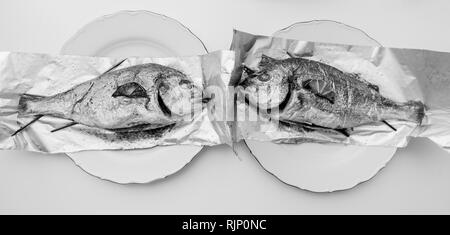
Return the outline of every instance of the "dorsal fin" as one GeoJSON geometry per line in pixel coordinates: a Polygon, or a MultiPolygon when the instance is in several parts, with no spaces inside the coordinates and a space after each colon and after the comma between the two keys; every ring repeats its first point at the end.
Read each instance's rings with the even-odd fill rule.
{"type": "Polygon", "coordinates": [[[350,75],[362,82],[366,84],[369,88],[379,93],[380,91],[379,86],[367,81],[368,80],[363,79],[360,74],[356,73],[350,73],[350,75]]]}
{"type": "Polygon", "coordinates": [[[376,91],[376,92],[380,92],[379,88],[380,87],[374,84],[369,83],[368,85],[369,87],[370,88],[376,91]]]}
{"type": "Polygon", "coordinates": [[[112,71],[118,67],[128,59],[126,58],[122,60],[121,61],[114,65],[106,71],[101,74],[100,76],[102,76],[112,71]]]}
{"type": "Polygon", "coordinates": [[[353,128],[338,128],[336,129],[313,124],[311,123],[296,122],[288,121],[281,121],[280,119],[280,123],[283,124],[291,126],[295,126],[309,129],[311,131],[323,130],[332,131],[343,135],[347,137],[350,137],[352,129],[353,128]]]}
{"type": "Polygon", "coordinates": [[[287,51],[286,50],[286,54],[291,58],[297,58],[312,57],[314,56],[312,52],[305,52],[301,54],[295,54],[291,52],[287,51]]]}
{"type": "Polygon", "coordinates": [[[277,60],[273,58],[263,54],[261,57],[261,59],[259,63],[260,68],[261,67],[264,67],[269,64],[271,64],[277,61],[277,60]]]}

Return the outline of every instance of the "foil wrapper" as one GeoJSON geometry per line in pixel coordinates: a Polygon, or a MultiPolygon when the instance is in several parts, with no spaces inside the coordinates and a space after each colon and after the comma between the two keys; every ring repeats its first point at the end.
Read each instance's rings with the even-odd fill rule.
{"type": "MultiPolygon", "coordinates": [[[[44,96],[49,96],[69,90],[77,85],[97,77],[119,62],[119,59],[75,56],[62,56],[39,54],[4,52],[0,52],[0,148],[7,150],[21,150],[50,153],[64,153],[88,150],[113,150],[149,148],[160,145],[194,145],[207,146],[232,143],[232,136],[227,124],[224,120],[217,117],[220,104],[216,103],[217,99],[213,99],[191,123],[184,125],[177,125],[156,131],[144,132],[137,134],[125,135],[106,130],[77,125],[54,133],[50,130],[66,125],[69,121],[51,117],[44,117],[14,137],[10,135],[33,118],[18,118],[18,103],[21,94],[30,94],[44,96]]],[[[234,65],[234,53],[230,51],[221,51],[200,56],[173,58],[129,58],[123,63],[117,69],[145,63],[155,63],[170,67],[181,71],[191,78],[198,87],[203,88],[206,94],[211,95],[216,91],[227,91],[234,65]]]]}
{"type": "Polygon", "coordinates": [[[450,53],[426,50],[347,45],[302,41],[264,36],[259,36],[235,30],[231,48],[236,54],[236,68],[230,84],[235,86],[245,78],[239,65],[244,64],[251,68],[256,68],[263,54],[276,59],[283,59],[288,58],[292,55],[300,56],[308,56],[308,59],[319,61],[332,66],[344,72],[358,74],[365,80],[379,86],[381,95],[399,102],[414,100],[422,101],[427,107],[426,116],[421,125],[405,121],[389,120],[389,123],[396,127],[398,131],[393,131],[383,123],[377,124],[365,125],[354,128],[349,137],[325,131],[306,132],[300,128],[281,126],[267,118],[259,115],[256,109],[246,104],[243,98],[238,95],[236,105],[236,122],[234,128],[236,139],[248,139],[281,143],[297,143],[308,142],[333,143],[374,146],[386,146],[405,147],[411,137],[424,137],[430,139],[446,150],[450,150],[450,97],[447,93],[450,89],[450,53]]]}

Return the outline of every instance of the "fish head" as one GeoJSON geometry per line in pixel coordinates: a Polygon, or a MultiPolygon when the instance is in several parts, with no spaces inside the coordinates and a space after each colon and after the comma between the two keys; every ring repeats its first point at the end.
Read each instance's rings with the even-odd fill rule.
{"type": "Polygon", "coordinates": [[[263,109],[267,109],[267,110],[276,108],[281,105],[287,96],[289,91],[289,80],[292,75],[292,71],[278,60],[273,59],[267,56],[263,56],[258,66],[258,70],[253,70],[244,66],[243,76],[242,82],[239,84],[240,88],[239,90],[243,93],[246,99],[246,102],[263,109]]]}
{"type": "Polygon", "coordinates": [[[203,106],[202,97],[202,89],[193,83],[194,82],[182,73],[173,73],[175,74],[170,74],[163,77],[158,80],[157,89],[157,97],[159,106],[163,112],[167,115],[172,116],[179,118],[185,118],[189,119],[196,114],[201,111],[203,106]]]}

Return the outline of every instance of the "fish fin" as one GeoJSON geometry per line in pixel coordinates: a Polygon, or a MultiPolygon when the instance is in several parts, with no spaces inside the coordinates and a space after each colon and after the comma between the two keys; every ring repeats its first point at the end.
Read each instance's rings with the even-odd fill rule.
{"type": "Polygon", "coordinates": [[[369,88],[370,88],[374,90],[379,93],[380,91],[379,86],[378,86],[374,84],[370,83],[368,84],[369,88]]]}
{"type": "Polygon", "coordinates": [[[280,123],[291,126],[292,125],[300,126],[304,128],[306,129],[304,130],[315,131],[322,130],[329,131],[333,131],[336,133],[342,134],[343,135],[347,137],[350,137],[351,128],[337,128],[337,129],[326,127],[321,126],[310,123],[295,122],[289,121],[280,121],[280,123]]]}
{"type": "Polygon", "coordinates": [[[425,111],[427,110],[427,106],[421,102],[417,102],[420,107],[419,107],[417,112],[418,114],[417,120],[418,120],[419,125],[422,125],[423,119],[424,119],[426,114],[425,111]]]}
{"type": "Polygon", "coordinates": [[[291,58],[297,58],[299,57],[294,54],[288,51],[286,51],[286,54],[291,58]]]}
{"type": "Polygon", "coordinates": [[[421,125],[424,118],[425,118],[427,106],[422,102],[420,101],[409,101],[405,103],[406,106],[410,106],[413,111],[412,115],[410,119],[414,120],[415,121],[421,125]]]}
{"type": "Polygon", "coordinates": [[[37,115],[39,116],[35,116],[35,118],[31,121],[19,129],[10,136],[12,137],[16,135],[21,132],[34,123],[43,117],[43,115],[37,115]]]}
{"type": "Polygon", "coordinates": [[[286,51],[286,54],[291,58],[298,58],[309,57],[313,57],[313,54],[310,52],[305,52],[299,55],[295,54],[291,53],[293,52],[286,51]]]}
{"type": "Polygon", "coordinates": [[[66,125],[55,129],[51,131],[52,133],[68,128],[78,124],[77,122],[72,122],[66,125]]]}
{"type": "Polygon", "coordinates": [[[112,97],[116,98],[117,97],[121,97],[121,96],[129,98],[147,98],[148,96],[146,91],[142,86],[135,82],[130,82],[132,83],[127,83],[118,87],[116,91],[113,93],[112,97]]]}
{"type": "Polygon", "coordinates": [[[349,134],[350,130],[351,129],[333,129],[347,137],[350,137],[350,132],[349,134]]]}
{"type": "Polygon", "coordinates": [[[139,132],[156,130],[161,129],[168,129],[172,128],[177,124],[175,123],[171,124],[163,124],[165,125],[159,124],[143,124],[130,127],[126,128],[112,129],[107,129],[110,131],[117,133],[128,133],[139,132]]]}
{"type": "Polygon", "coordinates": [[[42,96],[26,94],[22,94],[19,99],[18,110],[19,114],[23,114],[28,112],[29,110],[29,104],[32,102],[40,101],[41,100],[47,97],[42,96]]]}
{"type": "Polygon", "coordinates": [[[396,131],[398,130],[385,120],[381,121],[394,131],[396,131]]]}
{"type": "Polygon", "coordinates": [[[118,67],[122,64],[128,59],[126,58],[124,59],[110,68],[106,71],[101,74],[100,76],[104,76],[103,75],[112,71],[118,67]]]}
{"type": "Polygon", "coordinates": [[[350,73],[351,76],[367,85],[369,88],[379,93],[380,91],[380,90],[379,86],[367,81],[368,80],[363,79],[360,74],[356,73],[350,73]]]}
{"type": "Polygon", "coordinates": [[[271,64],[277,61],[277,60],[264,54],[261,57],[261,59],[259,63],[260,68],[261,67],[264,67],[269,64],[271,64]]]}

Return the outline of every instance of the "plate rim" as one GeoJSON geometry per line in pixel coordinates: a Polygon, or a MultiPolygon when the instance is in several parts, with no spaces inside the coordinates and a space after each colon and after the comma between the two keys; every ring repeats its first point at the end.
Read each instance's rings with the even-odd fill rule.
{"type": "Polygon", "coordinates": [[[60,54],[66,54],[65,52],[70,44],[75,41],[89,28],[93,25],[99,22],[103,22],[108,20],[113,17],[120,15],[140,15],[138,14],[150,15],[163,18],[165,20],[171,21],[175,23],[186,32],[194,36],[201,44],[206,53],[210,53],[204,43],[196,34],[192,32],[192,30],[178,20],[174,18],[167,16],[163,14],[147,10],[121,10],[114,13],[103,15],[92,20],[82,26],[66,41],[64,43],[60,50],[60,54]]]}
{"type": "Polygon", "coordinates": [[[279,176],[275,173],[267,169],[267,168],[257,156],[253,152],[253,151],[245,140],[243,142],[247,147],[249,151],[252,156],[265,172],[274,177],[278,181],[290,187],[301,190],[316,194],[328,194],[341,192],[348,191],[366,183],[370,181],[376,177],[382,170],[386,168],[389,163],[393,158],[398,150],[398,148],[389,148],[392,152],[386,161],[385,161],[371,173],[367,175],[370,175],[361,180],[356,180],[359,182],[353,183],[348,187],[337,189],[332,189],[316,190],[305,188],[301,186],[292,184],[285,181],[279,176]]]}
{"type": "MultiPolygon", "coordinates": [[[[195,146],[200,148],[197,152],[197,153],[192,156],[191,159],[175,171],[171,172],[171,173],[159,178],[155,178],[151,180],[147,180],[145,181],[139,182],[135,180],[128,182],[120,182],[105,178],[90,172],[81,166],[81,163],[78,162],[70,155],[74,153],[69,153],[63,154],[68,158],[80,169],[88,175],[107,182],[124,186],[131,185],[144,185],[156,183],[164,180],[179,173],[189,165],[204,151],[205,147],[206,146],[195,146]]],[[[164,146],[157,146],[153,147],[148,149],[151,149],[157,147],[166,147],[164,146]]],[[[149,150],[147,149],[138,149],[141,150],[149,150]]],[[[125,150],[121,150],[119,151],[123,151],[125,150]]],[[[90,152],[94,152],[96,151],[92,151],[90,152]]]]}
{"type": "Polygon", "coordinates": [[[313,19],[315,20],[300,21],[293,23],[288,26],[274,32],[272,35],[290,30],[293,27],[300,24],[305,24],[303,25],[318,23],[332,23],[349,28],[355,31],[361,32],[362,33],[371,40],[380,46],[382,46],[382,45],[379,41],[375,39],[366,32],[363,30],[354,26],[349,25],[335,20],[325,19],[313,19]]]}

